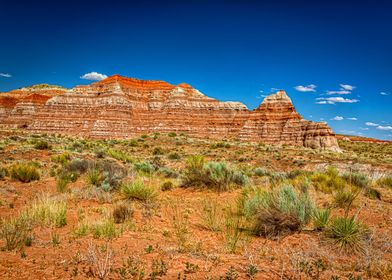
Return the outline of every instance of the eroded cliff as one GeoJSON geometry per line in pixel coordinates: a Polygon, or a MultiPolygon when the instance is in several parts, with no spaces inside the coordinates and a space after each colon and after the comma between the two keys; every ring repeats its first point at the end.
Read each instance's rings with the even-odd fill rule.
{"type": "Polygon", "coordinates": [[[206,96],[187,84],[172,85],[163,81],[147,81],[114,75],[102,81],[69,89],[53,86],[27,88],[0,94],[0,128],[21,128],[36,132],[70,134],[96,138],[129,138],[136,135],[154,132],[183,132],[195,137],[226,138],[237,138],[241,140],[279,144],[285,144],[336,150],[339,149],[334,133],[326,123],[318,123],[305,120],[297,113],[290,99],[284,91],[280,91],[265,98],[258,108],[251,111],[241,102],[222,102],[206,96]]]}

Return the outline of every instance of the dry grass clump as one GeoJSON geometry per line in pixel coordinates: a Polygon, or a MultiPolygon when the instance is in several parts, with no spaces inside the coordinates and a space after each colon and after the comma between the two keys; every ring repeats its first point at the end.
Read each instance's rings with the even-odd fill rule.
{"type": "Polygon", "coordinates": [[[40,175],[36,167],[31,164],[23,163],[19,164],[16,164],[12,165],[9,171],[10,175],[12,179],[18,180],[24,183],[26,183],[40,179],[40,175]]]}
{"type": "Polygon", "coordinates": [[[155,189],[149,186],[147,186],[140,180],[136,180],[135,182],[123,184],[120,188],[120,192],[124,199],[128,199],[137,200],[144,202],[148,202],[152,201],[156,198],[158,194],[155,189]]]}
{"type": "Polygon", "coordinates": [[[250,188],[244,191],[240,202],[243,213],[248,219],[252,221],[253,227],[252,229],[255,234],[268,237],[272,237],[293,232],[298,231],[310,221],[314,208],[314,204],[307,193],[297,193],[292,186],[286,186],[270,191],[265,191],[258,188],[250,188]]]}
{"type": "Polygon", "coordinates": [[[112,215],[113,219],[116,224],[124,223],[126,220],[130,220],[132,218],[134,211],[131,205],[129,204],[122,203],[115,206],[115,207],[113,210],[112,215]]]}

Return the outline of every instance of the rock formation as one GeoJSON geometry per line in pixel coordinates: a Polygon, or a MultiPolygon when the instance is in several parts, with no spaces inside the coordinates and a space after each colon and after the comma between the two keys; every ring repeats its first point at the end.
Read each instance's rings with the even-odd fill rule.
{"type": "Polygon", "coordinates": [[[22,89],[0,94],[0,128],[23,128],[30,131],[51,133],[68,134],[97,138],[129,138],[137,135],[155,132],[184,132],[191,136],[217,138],[236,138],[242,140],[278,144],[285,144],[326,149],[339,150],[335,135],[326,123],[320,123],[304,120],[296,111],[290,99],[284,91],[280,91],[265,98],[258,108],[251,111],[241,102],[222,102],[206,96],[187,84],[172,85],[163,81],[146,81],[114,75],[102,81],[83,86],[78,86],[69,90],[59,87],[47,85],[22,89]]]}

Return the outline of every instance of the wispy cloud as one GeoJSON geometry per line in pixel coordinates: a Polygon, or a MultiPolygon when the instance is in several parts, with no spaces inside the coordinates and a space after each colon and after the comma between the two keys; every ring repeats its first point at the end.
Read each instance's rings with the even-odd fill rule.
{"type": "Polygon", "coordinates": [[[343,120],[345,119],[341,116],[336,116],[330,120],[339,121],[343,120]]]}
{"type": "Polygon", "coordinates": [[[294,86],[295,90],[302,92],[315,92],[317,86],[313,84],[310,84],[305,86],[301,85],[295,87],[294,86]]]}
{"type": "Polygon", "coordinates": [[[338,90],[328,90],[326,91],[327,95],[334,95],[332,94],[344,95],[351,94],[351,93],[356,87],[351,85],[345,84],[340,84],[340,89],[338,90]]]}
{"type": "Polygon", "coordinates": [[[380,126],[380,125],[376,127],[376,129],[381,130],[388,131],[392,131],[392,126],[380,126]]]}
{"type": "Polygon", "coordinates": [[[351,117],[346,119],[350,120],[355,121],[358,119],[355,117],[351,117]]]}
{"type": "Polygon", "coordinates": [[[376,127],[374,126],[378,126],[380,125],[372,122],[366,122],[365,125],[367,126],[371,126],[376,127]]]}
{"type": "Polygon", "coordinates": [[[358,129],[363,130],[369,130],[369,128],[365,128],[361,127],[358,129]]]}
{"type": "Polygon", "coordinates": [[[354,90],[356,87],[351,85],[345,84],[340,84],[340,87],[345,90],[350,91],[354,90]]]}
{"type": "Polygon", "coordinates": [[[381,95],[385,96],[390,95],[389,93],[385,92],[380,92],[380,96],[381,95]]]}
{"type": "Polygon", "coordinates": [[[351,91],[343,90],[333,91],[335,90],[329,90],[325,93],[327,93],[327,95],[334,95],[332,94],[344,95],[351,94],[351,91]]]}
{"type": "Polygon", "coordinates": [[[107,75],[95,72],[90,72],[85,74],[80,77],[82,79],[88,80],[99,81],[107,78],[108,77],[107,75]]]}
{"type": "Polygon", "coordinates": [[[320,97],[315,99],[319,101],[317,101],[316,104],[328,104],[345,103],[356,103],[360,101],[356,99],[349,99],[341,97],[326,97],[328,98],[322,97],[320,97]]]}
{"type": "Polygon", "coordinates": [[[9,78],[13,76],[7,73],[0,73],[0,76],[2,77],[9,78]]]}

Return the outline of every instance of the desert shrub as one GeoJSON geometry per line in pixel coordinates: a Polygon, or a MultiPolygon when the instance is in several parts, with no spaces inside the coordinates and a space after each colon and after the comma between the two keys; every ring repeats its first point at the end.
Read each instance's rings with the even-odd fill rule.
{"type": "Polygon", "coordinates": [[[162,155],[164,154],[164,150],[160,147],[155,147],[152,153],[154,155],[162,155]]]}
{"type": "Polygon", "coordinates": [[[331,210],[329,209],[318,209],[313,212],[313,220],[314,228],[317,230],[322,230],[328,225],[330,218],[331,210]]]}
{"type": "Polygon", "coordinates": [[[95,168],[91,168],[87,173],[86,176],[87,181],[90,186],[99,186],[102,182],[104,178],[103,179],[103,175],[101,171],[95,168]]]}
{"type": "Polygon", "coordinates": [[[123,162],[126,163],[133,162],[134,160],[131,156],[124,152],[120,150],[112,149],[110,149],[105,153],[109,156],[113,158],[123,162]]]}
{"type": "Polygon", "coordinates": [[[343,190],[340,190],[335,193],[334,197],[334,201],[336,206],[347,210],[352,206],[356,198],[359,194],[359,192],[353,189],[347,189],[343,190]]]}
{"type": "Polygon", "coordinates": [[[129,199],[138,200],[144,202],[146,202],[151,201],[155,199],[157,195],[157,193],[153,188],[146,186],[142,181],[138,181],[138,180],[131,183],[123,184],[120,189],[120,193],[121,193],[124,199],[129,199]]]}
{"type": "Polygon", "coordinates": [[[205,187],[220,191],[225,191],[231,189],[232,186],[244,186],[248,184],[249,180],[247,176],[242,172],[229,165],[224,162],[211,162],[205,163],[203,156],[193,156],[188,158],[183,176],[182,185],[185,186],[205,186],[205,187]]]}
{"type": "Polygon", "coordinates": [[[100,171],[102,175],[102,179],[100,184],[96,185],[105,191],[109,191],[117,189],[121,185],[121,181],[127,174],[127,170],[116,162],[108,161],[101,161],[96,164],[95,168],[100,171]]]}
{"type": "Polygon", "coordinates": [[[365,196],[371,198],[369,199],[381,200],[381,193],[376,189],[371,187],[367,187],[365,190],[364,194],[365,196]]]}
{"type": "Polygon", "coordinates": [[[174,153],[170,153],[168,156],[168,159],[173,160],[178,160],[182,157],[176,152],[172,152],[174,153]]]}
{"type": "Polygon", "coordinates": [[[167,134],[169,135],[167,136],[171,137],[175,137],[178,135],[174,132],[171,132],[167,134]]]}
{"type": "Polygon", "coordinates": [[[1,166],[0,167],[0,180],[3,179],[7,176],[8,176],[8,171],[5,167],[1,166]]]}
{"type": "Polygon", "coordinates": [[[388,188],[392,188],[392,176],[385,176],[381,178],[376,181],[376,185],[381,187],[388,188]]]}
{"type": "Polygon", "coordinates": [[[336,246],[340,249],[346,252],[351,253],[363,251],[364,242],[369,234],[369,230],[356,219],[356,217],[349,217],[336,217],[332,219],[328,227],[326,228],[325,233],[328,238],[333,241],[336,246]]]}
{"type": "Polygon", "coordinates": [[[344,189],[347,184],[346,180],[340,177],[338,172],[336,168],[332,167],[328,167],[326,171],[324,173],[322,172],[317,172],[311,176],[311,179],[316,190],[321,191],[325,193],[331,193],[336,190],[343,189],[344,189]]]}
{"type": "Polygon", "coordinates": [[[257,167],[259,168],[255,168],[253,172],[255,176],[261,177],[263,176],[267,176],[269,174],[268,170],[267,170],[264,168],[263,168],[257,167]]]}
{"type": "Polygon", "coordinates": [[[233,209],[232,205],[229,205],[226,209],[224,217],[225,233],[225,242],[226,250],[230,253],[235,253],[243,237],[243,232],[245,221],[245,217],[241,215],[238,210],[238,207],[233,209]]]}
{"type": "Polygon", "coordinates": [[[46,226],[50,226],[61,227],[65,226],[67,222],[66,220],[67,206],[65,202],[50,197],[46,195],[41,195],[35,200],[30,208],[26,210],[25,215],[34,222],[46,226]]]}
{"type": "Polygon", "coordinates": [[[40,179],[40,176],[38,171],[36,167],[31,164],[28,164],[25,163],[21,164],[15,164],[11,166],[10,173],[11,178],[25,183],[40,179]]]}
{"type": "Polygon", "coordinates": [[[85,221],[80,221],[72,231],[72,234],[76,237],[82,237],[88,235],[90,230],[90,225],[85,221]]]}
{"type": "Polygon", "coordinates": [[[138,146],[138,141],[134,139],[130,140],[127,144],[129,145],[127,146],[134,147],[138,146]]]}
{"type": "Polygon", "coordinates": [[[112,239],[119,236],[119,232],[116,228],[114,221],[111,219],[106,219],[108,218],[101,220],[91,225],[91,229],[94,238],[99,238],[112,239]]]}
{"type": "Polygon", "coordinates": [[[370,183],[370,179],[364,174],[360,172],[350,172],[352,173],[347,173],[343,174],[342,178],[343,178],[350,184],[356,186],[360,188],[367,188],[370,183]]]}
{"type": "Polygon", "coordinates": [[[243,197],[241,202],[244,215],[249,219],[253,220],[253,230],[255,234],[265,236],[274,236],[298,231],[311,220],[314,209],[314,205],[307,193],[303,193],[297,194],[292,186],[284,186],[279,189],[267,192],[258,190],[258,189],[249,192],[243,191],[243,197]]]}
{"type": "Polygon", "coordinates": [[[166,167],[161,167],[158,169],[158,173],[162,175],[167,178],[177,178],[179,175],[176,171],[170,168],[166,167]]]}
{"type": "Polygon", "coordinates": [[[155,168],[149,162],[145,161],[144,162],[140,162],[134,163],[134,166],[136,170],[144,173],[149,174],[153,173],[155,170],[155,168]]]}
{"type": "Polygon", "coordinates": [[[71,176],[73,175],[66,173],[60,173],[56,178],[56,185],[57,191],[62,193],[67,191],[67,187],[70,182],[72,182],[73,178],[71,176]]]}
{"type": "Polygon", "coordinates": [[[91,163],[90,161],[83,159],[76,158],[69,162],[65,167],[65,171],[69,172],[70,173],[84,174],[88,170],[91,163]]]}
{"type": "Polygon", "coordinates": [[[24,217],[15,217],[17,218],[2,219],[0,225],[0,238],[4,240],[4,249],[9,251],[14,249],[21,248],[26,244],[29,239],[31,230],[32,230],[31,223],[24,217]]]}
{"type": "Polygon", "coordinates": [[[173,183],[170,181],[166,181],[162,183],[160,189],[163,191],[169,191],[173,189],[174,187],[173,183]]]}
{"type": "Polygon", "coordinates": [[[70,154],[67,152],[57,155],[55,155],[51,156],[51,161],[63,165],[67,164],[70,160],[71,158],[70,154]]]}
{"type": "Polygon", "coordinates": [[[46,141],[41,140],[37,142],[34,146],[35,149],[41,150],[45,150],[50,149],[50,146],[48,142],[46,141]]]}
{"type": "Polygon", "coordinates": [[[134,211],[130,204],[127,204],[123,203],[115,206],[115,207],[113,210],[112,215],[113,219],[116,224],[123,223],[127,220],[129,220],[132,218],[134,211]]]}

